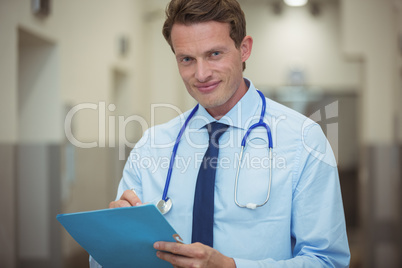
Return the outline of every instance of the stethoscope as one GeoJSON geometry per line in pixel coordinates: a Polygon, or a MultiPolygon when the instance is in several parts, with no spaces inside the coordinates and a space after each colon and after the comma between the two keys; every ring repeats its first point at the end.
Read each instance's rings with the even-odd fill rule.
{"type": "MultiPolygon", "coordinates": [[[[257,89],[262,101],[262,106],[260,118],[258,122],[249,127],[249,128],[243,137],[241,144],[241,151],[238,163],[236,175],[235,180],[234,199],[236,205],[242,208],[255,209],[259,207],[263,206],[268,202],[270,195],[272,179],[272,151],[273,147],[271,131],[270,128],[263,120],[265,114],[266,106],[266,101],[264,95],[257,89]],[[248,137],[253,129],[258,127],[263,127],[266,129],[268,137],[269,159],[270,163],[269,168],[269,178],[267,194],[266,198],[264,202],[260,204],[250,203],[244,204],[240,204],[237,199],[238,184],[238,180],[240,172],[240,167],[242,163],[243,153],[246,146],[246,142],[248,137]]],[[[159,210],[162,214],[165,214],[171,210],[172,206],[172,200],[167,195],[170,183],[173,168],[176,154],[177,154],[178,146],[182,136],[189,122],[199,108],[199,103],[193,109],[190,114],[187,118],[178,135],[175,142],[169,164],[169,167],[163,193],[162,198],[156,205],[159,210]]]]}

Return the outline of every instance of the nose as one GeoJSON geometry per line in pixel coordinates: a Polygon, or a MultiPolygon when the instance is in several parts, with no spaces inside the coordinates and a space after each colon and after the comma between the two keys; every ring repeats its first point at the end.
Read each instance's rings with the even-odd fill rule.
{"type": "Polygon", "coordinates": [[[211,78],[212,74],[212,72],[209,65],[207,61],[203,60],[198,60],[197,63],[196,68],[195,77],[200,83],[206,82],[211,78]]]}

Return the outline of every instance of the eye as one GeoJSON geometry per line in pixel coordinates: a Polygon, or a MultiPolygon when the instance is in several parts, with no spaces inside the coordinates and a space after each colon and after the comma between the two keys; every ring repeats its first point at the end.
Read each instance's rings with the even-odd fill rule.
{"type": "Polygon", "coordinates": [[[186,65],[190,64],[192,62],[192,58],[190,57],[183,57],[180,59],[180,63],[186,65]]]}
{"type": "Polygon", "coordinates": [[[218,51],[216,51],[211,54],[213,57],[219,56],[221,53],[218,51]]]}

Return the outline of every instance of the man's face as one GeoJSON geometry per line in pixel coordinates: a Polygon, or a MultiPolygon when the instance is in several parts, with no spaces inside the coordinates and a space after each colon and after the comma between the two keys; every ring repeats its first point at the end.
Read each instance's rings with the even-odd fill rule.
{"type": "Polygon", "coordinates": [[[229,24],[212,21],[188,25],[178,24],[174,24],[171,34],[172,44],[178,64],[180,74],[190,95],[200,103],[213,117],[220,117],[227,113],[241,98],[248,89],[243,81],[242,64],[249,56],[251,51],[252,39],[248,36],[244,39],[239,49],[236,48],[234,42],[230,37],[230,31],[229,24]]]}

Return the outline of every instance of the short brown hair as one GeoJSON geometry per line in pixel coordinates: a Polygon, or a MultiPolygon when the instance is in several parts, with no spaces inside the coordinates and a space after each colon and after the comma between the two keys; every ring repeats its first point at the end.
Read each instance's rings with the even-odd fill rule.
{"type": "MultiPolygon", "coordinates": [[[[166,9],[166,18],[162,32],[166,40],[174,52],[171,39],[171,32],[174,24],[177,23],[187,25],[203,22],[214,21],[225,23],[229,23],[230,27],[230,37],[234,42],[237,49],[239,49],[242,41],[246,35],[246,22],[244,13],[236,0],[171,0],[166,9]]],[[[243,69],[245,69],[245,64],[243,64],[243,69]]]]}

